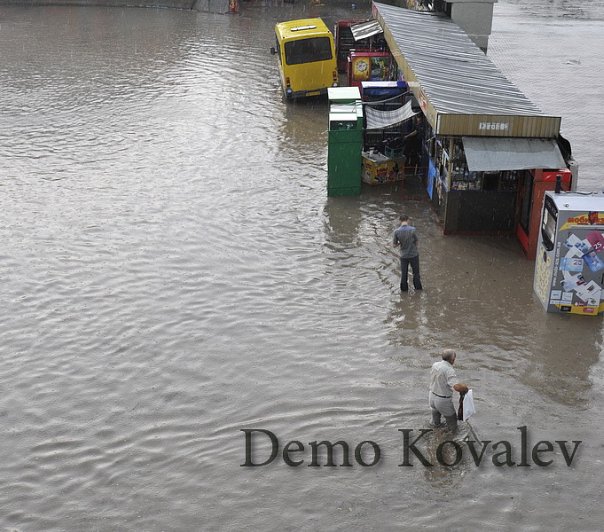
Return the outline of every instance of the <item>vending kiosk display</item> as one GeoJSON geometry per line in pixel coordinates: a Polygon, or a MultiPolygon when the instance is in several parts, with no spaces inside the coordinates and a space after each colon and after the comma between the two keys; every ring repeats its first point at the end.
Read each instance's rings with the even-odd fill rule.
{"type": "Polygon", "coordinates": [[[556,312],[587,315],[597,315],[604,310],[604,209],[604,195],[600,193],[583,194],[577,193],[557,193],[549,191],[545,193],[539,240],[535,265],[534,291],[548,312],[556,312]]]}

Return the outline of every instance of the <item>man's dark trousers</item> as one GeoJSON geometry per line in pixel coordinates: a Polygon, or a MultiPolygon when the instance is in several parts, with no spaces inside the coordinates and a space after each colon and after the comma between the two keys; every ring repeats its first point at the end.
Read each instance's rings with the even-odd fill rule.
{"type": "Polygon", "coordinates": [[[419,255],[411,258],[405,258],[401,257],[401,280],[400,287],[401,291],[408,291],[408,268],[410,264],[413,276],[413,285],[416,290],[421,290],[422,288],[419,267],[419,255]]]}

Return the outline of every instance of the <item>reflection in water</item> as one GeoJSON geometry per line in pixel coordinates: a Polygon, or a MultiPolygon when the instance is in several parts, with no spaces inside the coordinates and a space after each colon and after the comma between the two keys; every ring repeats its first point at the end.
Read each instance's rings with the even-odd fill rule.
{"type": "Polygon", "coordinates": [[[328,106],[324,100],[316,100],[310,99],[309,101],[292,103],[282,102],[283,123],[281,130],[281,138],[282,148],[289,154],[304,154],[314,160],[324,158],[328,127],[327,112],[328,106]]]}
{"type": "Polygon", "coordinates": [[[587,409],[591,401],[591,387],[590,374],[592,366],[599,361],[601,352],[602,332],[600,324],[590,319],[578,320],[574,316],[540,315],[541,308],[537,308],[535,312],[527,316],[527,322],[532,318],[533,328],[531,339],[530,363],[522,376],[522,381],[533,388],[539,393],[552,399],[557,402],[587,409]]]}
{"type": "Polygon", "coordinates": [[[358,197],[337,197],[335,198],[328,198],[325,207],[325,232],[327,241],[326,245],[331,249],[335,251],[349,247],[356,247],[359,245],[358,238],[358,233],[362,219],[361,207],[362,203],[358,197]]]}

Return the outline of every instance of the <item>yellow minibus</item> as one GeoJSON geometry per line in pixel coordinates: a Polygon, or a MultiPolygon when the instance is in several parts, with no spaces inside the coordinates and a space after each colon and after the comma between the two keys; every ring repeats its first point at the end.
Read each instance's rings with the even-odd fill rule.
{"type": "Polygon", "coordinates": [[[338,78],[334,39],[332,34],[321,18],[307,18],[279,23],[275,25],[276,47],[271,48],[271,53],[276,54],[279,61],[281,83],[286,99],[291,99],[326,94],[328,87],[337,86],[338,78]]]}

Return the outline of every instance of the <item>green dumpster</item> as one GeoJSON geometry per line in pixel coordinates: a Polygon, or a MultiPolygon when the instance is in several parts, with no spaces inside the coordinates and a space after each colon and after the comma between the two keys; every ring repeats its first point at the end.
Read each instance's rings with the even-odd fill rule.
{"type": "Polygon", "coordinates": [[[341,88],[330,88],[328,92],[330,103],[328,139],[328,196],[347,196],[360,194],[361,186],[363,127],[363,114],[358,87],[343,87],[341,88]]]}

